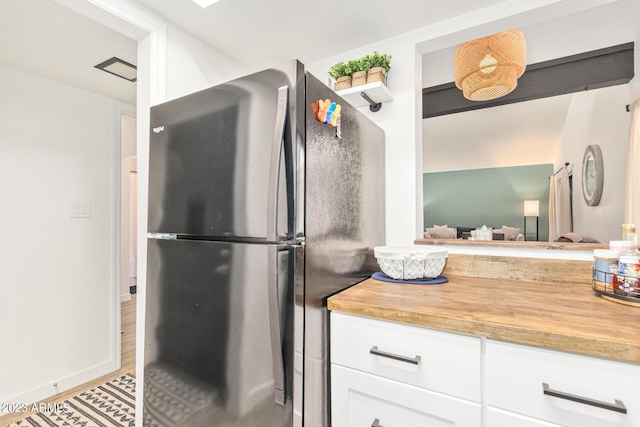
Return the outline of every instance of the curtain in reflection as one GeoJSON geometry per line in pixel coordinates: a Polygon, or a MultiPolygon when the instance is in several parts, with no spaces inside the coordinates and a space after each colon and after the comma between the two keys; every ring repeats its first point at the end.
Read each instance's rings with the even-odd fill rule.
{"type": "Polygon", "coordinates": [[[560,171],[550,177],[549,206],[549,241],[553,241],[561,235],[572,231],[571,210],[571,198],[568,168],[565,164],[560,171]]]}
{"type": "Polygon", "coordinates": [[[629,223],[640,224],[640,161],[640,99],[638,99],[629,106],[631,116],[630,123],[629,139],[625,183],[625,214],[624,219],[625,223],[629,223]]]}
{"type": "Polygon", "coordinates": [[[556,204],[556,182],[555,175],[551,175],[549,179],[550,184],[549,195],[549,241],[551,242],[557,238],[558,236],[556,220],[557,215],[556,213],[557,209],[556,204]]]}

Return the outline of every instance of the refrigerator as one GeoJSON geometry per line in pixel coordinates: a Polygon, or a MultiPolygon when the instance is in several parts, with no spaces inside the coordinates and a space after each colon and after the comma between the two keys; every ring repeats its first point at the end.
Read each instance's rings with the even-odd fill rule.
{"type": "Polygon", "coordinates": [[[329,314],[325,306],[328,297],[365,279],[377,270],[372,247],[385,244],[384,131],[309,73],[299,61],[292,61],[155,106],[151,110],[149,176],[148,251],[144,337],[143,426],[286,427],[326,427],[330,425],[329,314]],[[332,120],[318,121],[318,101],[334,106],[332,120]]]}

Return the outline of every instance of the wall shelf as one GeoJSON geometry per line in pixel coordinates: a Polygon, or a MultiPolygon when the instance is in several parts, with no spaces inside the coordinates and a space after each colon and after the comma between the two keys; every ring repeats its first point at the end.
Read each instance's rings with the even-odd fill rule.
{"type": "Polygon", "coordinates": [[[349,102],[352,106],[357,107],[370,106],[370,110],[374,112],[380,110],[382,102],[387,102],[393,100],[393,97],[387,86],[380,81],[362,85],[360,85],[335,92],[349,102]],[[367,100],[362,94],[363,92],[371,101],[367,100]]]}

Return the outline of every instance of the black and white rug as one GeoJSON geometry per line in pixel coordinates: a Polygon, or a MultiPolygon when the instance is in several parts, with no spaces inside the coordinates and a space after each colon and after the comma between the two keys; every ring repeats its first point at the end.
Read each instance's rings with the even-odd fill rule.
{"type": "Polygon", "coordinates": [[[135,377],[126,374],[120,377],[72,397],[61,403],[53,404],[36,404],[26,407],[26,411],[29,415],[7,426],[8,427],[133,427],[135,423],[135,377]]]}

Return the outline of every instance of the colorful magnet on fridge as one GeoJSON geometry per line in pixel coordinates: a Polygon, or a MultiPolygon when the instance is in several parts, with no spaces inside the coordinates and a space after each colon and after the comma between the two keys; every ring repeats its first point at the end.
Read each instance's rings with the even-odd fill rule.
{"type": "Polygon", "coordinates": [[[341,105],[339,104],[337,104],[333,113],[331,117],[330,125],[334,127],[336,127],[337,126],[340,115],[341,109],[341,105]]]}
{"type": "Polygon", "coordinates": [[[324,122],[326,124],[330,124],[331,122],[331,118],[336,108],[336,103],[334,102],[333,101],[330,105],[329,109],[328,107],[326,118],[324,122]]]}
{"type": "Polygon", "coordinates": [[[319,110],[317,117],[318,121],[322,123],[326,122],[326,118],[327,112],[331,104],[331,101],[327,99],[326,101],[318,100],[319,110]]]}

